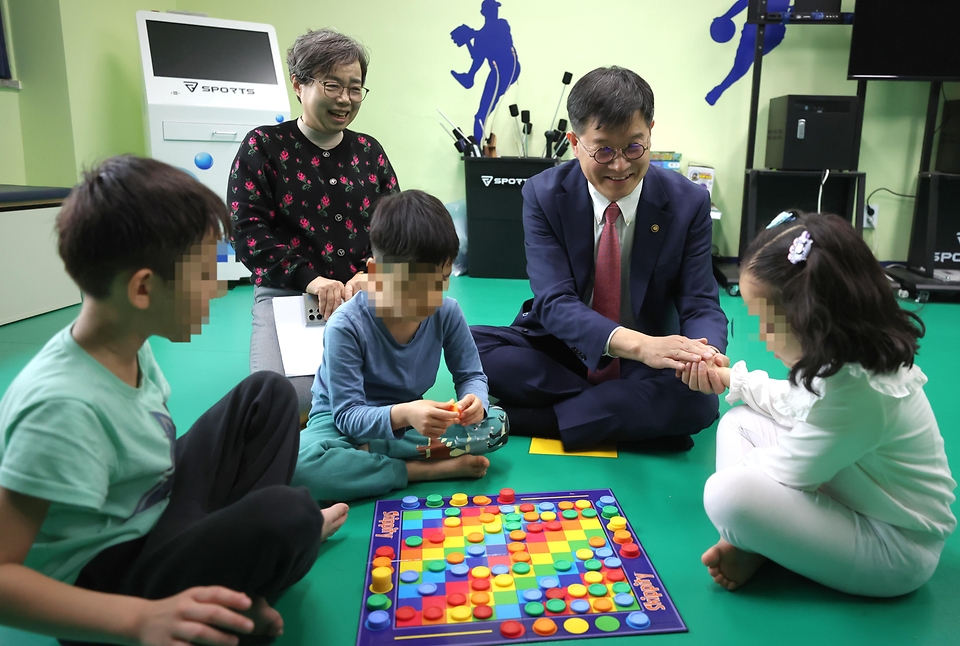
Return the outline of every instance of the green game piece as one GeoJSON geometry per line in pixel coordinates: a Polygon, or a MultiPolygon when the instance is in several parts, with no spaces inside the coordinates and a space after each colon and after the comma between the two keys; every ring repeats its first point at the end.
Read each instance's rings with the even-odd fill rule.
{"type": "Polygon", "coordinates": [[[528,563],[524,562],[518,562],[513,565],[512,570],[515,574],[519,574],[521,575],[530,573],[531,567],[528,563]]]}
{"type": "Polygon", "coordinates": [[[602,566],[602,562],[598,560],[594,559],[590,559],[584,562],[584,566],[587,570],[592,571],[597,571],[601,570],[602,566]]]}
{"type": "Polygon", "coordinates": [[[369,610],[384,610],[388,608],[390,604],[388,597],[382,594],[372,594],[367,600],[366,605],[369,610]]]}
{"type": "Polygon", "coordinates": [[[554,564],[554,568],[558,571],[567,571],[571,569],[572,565],[569,561],[565,560],[557,560],[554,564]]]}
{"type": "Polygon", "coordinates": [[[458,517],[462,514],[458,507],[450,507],[445,510],[444,513],[446,517],[458,517]]]}
{"type": "Polygon", "coordinates": [[[604,615],[597,618],[595,622],[596,628],[604,632],[613,632],[619,629],[621,625],[620,621],[613,616],[609,615],[604,615]]]}
{"type": "Polygon", "coordinates": [[[608,506],[604,506],[601,511],[603,518],[609,519],[615,516],[620,515],[619,509],[615,506],[610,505],[608,506]]]}
{"type": "Polygon", "coordinates": [[[517,513],[512,513],[504,515],[503,520],[505,522],[517,522],[519,523],[522,519],[522,515],[517,513]]]}
{"type": "Polygon", "coordinates": [[[562,599],[551,599],[546,602],[546,609],[554,613],[559,613],[563,612],[566,608],[566,602],[562,599]]]}
{"type": "Polygon", "coordinates": [[[410,536],[404,541],[407,546],[413,548],[419,547],[422,545],[423,541],[422,537],[418,536],[410,536]]]}
{"type": "Polygon", "coordinates": [[[445,571],[446,567],[446,562],[439,560],[434,560],[427,563],[428,570],[432,572],[437,573],[445,571]]]}
{"type": "Polygon", "coordinates": [[[537,617],[543,615],[544,611],[544,605],[539,602],[528,602],[524,607],[524,611],[527,615],[537,617]]]}
{"type": "Polygon", "coordinates": [[[426,503],[428,507],[438,507],[443,506],[443,497],[438,494],[429,494],[426,499],[426,503]]]}
{"type": "Polygon", "coordinates": [[[569,520],[576,520],[579,516],[578,512],[574,509],[569,509],[562,512],[562,518],[569,520]]]}
{"type": "Polygon", "coordinates": [[[591,596],[598,597],[603,597],[607,595],[608,591],[606,586],[602,584],[596,583],[598,584],[591,584],[588,588],[588,592],[591,596]]]}
{"type": "Polygon", "coordinates": [[[628,583],[621,581],[613,584],[612,589],[614,593],[630,593],[632,590],[631,586],[628,583]]]}
{"type": "Polygon", "coordinates": [[[592,508],[587,508],[583,510],[582,509],[581,514],[583,518],[595,518],[597,515],[597,511],[592,508]]]}
{"type": "Polygon", "coordinates": [[[522,526],[520,522],[506,522],[503,526],[504,530],[508,532],[522,529],[522,526]]]}

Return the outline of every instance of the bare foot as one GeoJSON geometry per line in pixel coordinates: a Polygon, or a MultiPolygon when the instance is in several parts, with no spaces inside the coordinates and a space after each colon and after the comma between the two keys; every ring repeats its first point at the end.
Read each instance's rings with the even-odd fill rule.
{"type": "Polygon", "coordinates": [[[347,504],[343,503],[338,503],[320,510],[324,520],[321,532],[321,541],[325,541],[333,535],[343,524],[346,521],[349,508],[347,504]]]}
{"type": "Polygon", "coordinates": [[[490,463],[488,459],[483,456],[467,454],[456,458],[434,461],[406,460],[409,481],[416,481],[435,480],[453,478],[479,478],[485,475],[490,463]]]}
{"type": "Polygon", "coordinates": [[[283,620],[278,611],[271,607],[263,597],[252,597],[252,603],[250,608],[242,614],[254,621],[254,630],[249,634],[256,635],[266,635],[277,637],[283,634],[283,620]]]}
{"type": "Polygon", "coordinates": [[[760,554],[743,551],[721,538],[716,545],[708,549],[701,557],[702,563],[708,567],[708,571],[718,585],[732,591],[747,582],[767,559],[760,554]]]}

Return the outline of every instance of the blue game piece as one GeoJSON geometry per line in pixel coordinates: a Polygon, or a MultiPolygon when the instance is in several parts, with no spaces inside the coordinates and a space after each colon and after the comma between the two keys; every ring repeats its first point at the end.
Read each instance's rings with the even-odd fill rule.
{"type": "Polygon", "coordinates": [[[452,575],[460,577],[466,576],[470,570],[469,566],[463,563],[451,566],[450,571],[452,575]]]}
{"type": "MultiPolygon", "coordinates": [[[[384,630],[391,625],[390,614],[382,610],[377,610],[369,614],[365,623],[366,627],[371,630],[376,631],[384,630]]],[[[638,615],[643,613],[634,613],[638,615]]]]}
{"type": "Polygon", "coordinates": [[[616,505],[616,499],[612,496],[603,496],[599,498],[597,506],[602,508],[604,506],[616,505]]]}
{"type": "Polygon", "coordinates": [[[407,570],[400,573],[400,578],[401,582],[408,583],[414,583],[419,580],[420,577],[419,572],[412,570],[407,570]]]}
{"type": "Polygon", "coordinates": [[[614,596],[614,602],[617,606],[622,607],[627,607],[631,606],[634,602],[634,598],[631,594],[627,593],[619,593],[614,596]]]}
{"type": "Polygon", "coordinates": [[[651,623],[649,618],[645,613],[638,611],[634,611],[627,615],[625,620],[628,626],[637,629],[646,629],[651,623]]]}
{"type": "Polygon", "coordinates": [[[482,557],[485,553],[485,548],[481,545],[472,545],[467,548],[467,552],[469,556],[474,557],[482,557]]]}
{"type": "Polygon", "coordinates": [[[558,579],[554,577],[544,577],[540,580],[539,587],[545,590],[552,588],[559,588],[560,584],[558,579]]]}
{"type": "Polygon", "coordinates": [[[419,507],[420,503],[418,497],[414,496],[407,496],[402,499],[401,503],[401,507],[407,509],[413,509],[419,507]]]}
{"type": "Polygon", "coordinates": [[[514,505],[504,505],[499,508],[501,513],[504,514],[509,514],[514,513],[516,509],[514,505]]]}
{"type": "Polygon", "coordinates": [[[500,564],[502,565],[496,565],[491,568],[491,573],[494,575],[509,574],[510,570],[509,566],[500,564]]]}
{"type": "Polygon", "coordinates": [[[607,568],[614,569],[621,567],[621,559],[611,556],[603,560],[604,564],[607,568]]]}
{"type": "Polygon", "coordinates": [[[571,601],[569,606],[571,610],[575,613],[579,614],[583,614],[588,613],[591,609],[590,602],[584,599],[576,599],[571,601]]]}
{"type": "Polygon", "coordinates": [[[605,559],[613,556],[614,552],[611,548],[605,547],[596,549],[594,553],[595,558],[600,559],[605,559]]]}
{"type": "Polygon", "coordinates": [[[523,591],[523,597],[525,602],[536,602],[542,600],[543,594],[540,590],[536,589],[527,589],[523,591]]]}
{"type": "Polygon", "coordinates": [[[434,595],[437,591],[437,585],[434,583],[424,583],[417,587],[418,593],[422,596],[430,596],[434,595]]]}
{"type": "Polygon", "coordinates": [[[555,505],[550,502],[541,502],[538,507],[540,511],[552,511],[555,509],[555,505]]]}

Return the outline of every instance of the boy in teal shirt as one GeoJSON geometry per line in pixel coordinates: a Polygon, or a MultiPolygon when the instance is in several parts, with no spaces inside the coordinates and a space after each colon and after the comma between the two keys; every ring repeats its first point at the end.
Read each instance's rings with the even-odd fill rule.
{"type": "Polygon", "coordinates": [[[69,640],[148,644],[200,642],[236,645],[239,635],[277,636],[284,622],[270,604],[312,567],[321,540],[336,530],[346,517],[345,505],[321,511],[305,490],[289,488],[298,446],[296,396],[284,378],[263,373],[250,376],[207,412],[179,440],[166,404],[170,391],[146,340],[154,334],[176,341],[188,341],[209,315],[209,302],[222,287],[216,280],[216,242],[230,227],[226,208],[216,195],[182,172],[154,160],[119,156],[88,173],[67,199],[57,220],[60,256],[85,297],[78,319],[47,344],[11,384],[0,403],[0,623],[69,640]]]}

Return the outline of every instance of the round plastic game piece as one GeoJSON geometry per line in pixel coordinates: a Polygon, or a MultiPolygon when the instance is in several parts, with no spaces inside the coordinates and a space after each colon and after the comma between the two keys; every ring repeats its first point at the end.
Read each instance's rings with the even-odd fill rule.
{"type": "Polygon", "coordinates": [[[598,505],[601,507],[615,505],[616,501],[615,497],[611,496],[603,496],[598,499],[598,505]]]}
{"type": "Polygon", "coordinates": [[[491,523],[495,521],[495,515],[485,512],[479,515],[479,519],[482,524],[487,524],[491,523]]]}
{"type": "Polygon", "coordinates": [[[583,563],[585,569],[592,571],[599,571],[602,567],[602,562],[595,559],[589,559],[583,563]]]}
{"type": "Polygon", "coordinates": [[[501,564],[491,566],[491,573],[494,575],[508,574],[510,570],[509,566],[501,564]]]}
{"type": "Polygon", "coordinates": [[[645,613],[638,611],[629,613],[625,620],[626,624],[631,627],[637,629],[646,629],[651,623],[649,618],[645,613]]]}
{"type": "Polygon", "coordinates": [[[506,515],[515,513],[515,505],[503,505],[499,507],[501,514],[506,515]]]}
{"type": "Polygon", "coordinates": [[[467,554],[472,557],[480,557],[484,555],[486,550],[484,546],[480,545],[470,545],[467,549],[467,554]]]}
{"type": "Polygon", "coordinates": [[[492,505],[484,508],[482,513],[490,514],[496,516],[500,514],[500,508],[497,506],[492,506],[492,505]]]}
{"type": "Polygon", "coordinates": [[[559,581],[557,578],[548,576],[540,579],[539,583],[539,587],[544,590],[551,588],[555,588],[560,587],[559,581]]]}
{"type": "Polygon", "coordinates": [[[423,541],[422,537],[418,536],[410,536],[404,541],[407,546],[413,548],[419,547],[422,545],[423,541]]]}
{"type": "Polygon", "coordinates": [[[424,609],[423,614],[424,619],[431,621],[435,621],[439,620],[445,616],[445,612],[444,609],[436,606],[431,606],[424,609]]]}
{"type": "Polygon", "coordinates": [[[618,569],[614,570],[610,570],[606,572],[606,578],[608,582],[615,583],[620,582],[625,580],[625,575],[622,569],[618,569]]]}
{"type": "Polygon", "coordinates": [[[545,530],[547,531],[558,532],[563,530],[562,525],[559,521],[551,520],[544,525],[545,530]]]}
{"type": "Polygon", "coordinates": [[[469,566],[463,563],[453,565],[450,569],[451,574],[458,577],[463,577],[468,575],[470,569],[469,566]]]}
{"type": "Polygon", "coordinates": [[[401,506],[406,509],[414,509],[420,506],[419,498],[415,496],[405,496],[401,502],[401,506]]]}
{"type": "Polygon", "coordinates": [[[538,505],[539,510],[544,511],[552,511],[555,509],[555,505],[550,502],[543,502],[538,505]]]}
{"type": "Polygon", "coordinates": [[[619,593],[614,596],[614,603],[619,607],[628,607],[634,604],[634,598],[631,594],[627,593],[619,593]]]}
{"type": "Polygon", "coordinates": [[[613,542],[617,544],[622,545],[628,543],[633,542],[633,538],[629,531],[622,529],[614,532],[613,542]]]}
{"type": "Polygon", "coordinates": [[[441,560],[434,560],[428,562],[427,567],[429,571],[436,573],[442,572],[446,570],[446,563],[441,560]]]}
{"type": "Polygon", "coordinates": [[[622,564],[621,560],[615,557],[608,557],[603,560],[604,566],[608,568],[613,569],[620,568],[622,564]]]}
{"type": "Polygon", "coordinates": [[[557,624],[552,620],[546,617],[542,617],[534,622],[532,628],[535,633],[541,636],[549,636],[555,634],[557,630],[557,624]]]}
{"type": "Polygon", "coordinates": [[[595,518],[597,514],[596,510],[592,508],[588,508],[581,510],[581,516],[586,519],[595,518]]]}
{"type": "Polygon", "coordinates": [[[575,617],[564,620],[563,627],[566,632],[576,635],[581,635],[589,630],[589,623],[581,618],[575,617]]]}
{"type": "Polygon", "coordinates": [[[555,512],[551,511],[543,511],[540,515],[541,520],[547,522],[555,521],[557,516],[555,512]]]}
{"type": "Polygon", "coordinates": [[[390,603],[389,599],[384,594],[373,594],[366,600],[366,607],[370,610],[384,610],[389,607],[390,603]]]}
{"type": "Polygon", "coordinates": [[[588,542],[589,545],[594,548],[601,548],[606,545],[606,539],[601,536],[594,536],[589,539],[588,542]]]}
{"type": "Polygon", "coordinates": [[[523,504],[519,505],[519,512],[524,513],[530,512],[535,510],[535,505],[528,503],[523,504]]]}
{"type": "Polygon", "coordinates": [[[606,615],[605,616],[597,617],[594,624],[596,628],[604,632],[613,632],[619,629],[621,625],[620,621],[615,616],[606,615]]]}
{"type": "Polygon", "coordinates": [[[369,630],[378,631],[383,630],[390,626],[391,621],[389,613],[382,610],[376,610],[368,615],[365,625],[369,630]]]}
{"type": "Polygon", "coordinates": [[[600,583],[591,584],[588,589],[589,594],[594,597],[602,597],[607,596],[608,590],[606,586],[600,583]]]}
{"type": "Polygon", "coordinates": [[[526,562],[521,561],[513,563],[512,569],[513,573],[517,575],[522,575],[527,574],[531,571],[531,566],[526,562]]]}
{"type": "Polygon", "coordinates": [[[409,621],[415,618],[416,614],[416,609],[410,606],[402,606],[397,609],[395,613],[396,619],[400,622],[404,622],[409,621]]]}
{"type": "Polygon", "coordinates": [[[605,559],[614,556],[613,550],[609,548],[604,547],[596,550],[594,556],[599,559],[605,559]]]}
{"type": "Polygon", "coordinates": [[[427,496],[426,503],[428,507],[438,507],[443,506],[443,499],[442,495],[438,494],[431,494],[427,496]]]}
{"type": "Polygon", "coordinates": [[[484,566],[477,566],[472,569],[471,574],[475,579],[485,579],[490,577],[491,572],[489,568],[484,566]]]}
{"type": "Polygon", "coordinates": [[[524,590],[522,594],[524,601],[529,602],[537,602],[543,600],[543,593],[538,589],[528,589],[524,590]]]}
{"type": "Polygon", "coordinates": [[[519,522],[507,522],[503,524],[504,529],[508,532],[518,531],[522,530],[522,524],[519,522]]]}
{"type": "Polygon", "coordinates": [[[557,504],[558,509],[563,511],[570,510],[574,508],[574,503],[570,501],[562,501],[557,504]]]}
{"type": "Polygon", "coordinates": [[[610,505],[606,506],[601,509],[601,516],[604,518],[609,520],[611,518],[620,514],[619,509],[615,506],[610,505]]]}
{"type": "Polygon", "coordinates": [[[636,543],[630,542],[622,545],[619,551],[621,557],[629,559],[636,558],[640,556],[640,548],[636,543]]]}
{"type": "Polygon", "coordinates": [[[468,621],[472,616],[472,609],[468,606],[456,606],[450,612],[450,617],[455,621],[461,622],[468,621]]]}
{"type": "Polygon", "coordinates": [[[583,549],[578,549],[575,553],[576,558],[580,560],[585,561],[593,558],[594,554],[592,550],[585,548],[581,548],[583,549]]]}
{"type": "Polygon", "coordinates": [[[523,514],[523,520],[529,522],[537,522],[540,518],[539,513],[535,511],[528,511],[523,514]]]}
{"type": "Polygon", "coordinates": [[[520,622],[509,620],[500,624],[500,631],[502,636],[508,639],[516,639],[523,636],[525,630],[523,626],[520,622]]]}
{"type": "Polygon", "coordinates": [[[515,490],[508,488],[500,489],[500,493],[497,500],[502,504],[514,503],[515,497],[515,490]]]}
{"type": "Polygon", "coordinates": [[[510,513],[506,513],[503,517],[503,522],[520,522],[524,516],[518,513],[512,512],[510,513]]]}
{"type": "Polygon", "coordinates": [[[496,534],[502,532],[502,525],[499,523],[490,523],[483,526],[486,533],[496,534]]]}
{"type": "Polygon", "coordinates": [[[574,502],[574,507],[580,510],[586,509],[592,507],[592,503],[588,500],[582,499],[583,500],[578,500],[574,502]]]}
{"type": "Polygon", "coordinates": [[[581,599],[576,599],[571,601],[569,605],[572,612],[579,614],[583,614],[588,613],[591,609],[591,605],[587,600],[581,599]]]}
{"type": "Polygon", "coordinates": [[[452,565],[462,564],[465,558],[463,553],[457,552],[452,552],[446,556],[446,561],[452,565]]]}
{"type": "Polygon", "coordinates": [[[618,582],[613,585],[612,589],[614,593],[630,593],[631,589],[630,585],[624,581],[625,582],[618,582]]]}
{"type": "Polygon", "coordinates": [[[385,567],[389,568],[393,571],[392,565],[393,561],[386,557],[375,557],[372,563],[373,567],[385,567]]]}
{"type": "Polygon", "coordinates": [[[447,595],[447,604],[451,607],[463,606],[466,605],[467,601],[466,595],[459,593],[455,593],[447,595]]]}
{"type": "Polygon", "coordinates": [[[526,544],[518,542],[507,543],[507,549],[509,553],[513,553],[526,551],[526,544]]]}
{"type": "Polygon", "coordinates": [[[480,579],[473,579],[470,584],[471,589],[478,591],[486,591],[490,589],[491,585],[489,578],[482,578],[480,579]]]}
{"type": "Polygon", "coordinates": [[[392,581],[393,569],[384,567],[377,567],[372,570],[371,575],[372,581],[371,588],[371,592],[383,594],[390,591],[393,587],[392,581]]]}
{"type": "Polygon", "coordinates": [[[444,519],[443,523],[445,527],[451,527],[449,528],[457,527],[461,526],[462,522],[460,518],[455,516],[453,517],[448,517],[444,519]]]}
{"type": "Polygon", "coordinates": [[[428,583],[423,583],[418,586],[417,591],[420,596],[432,596],[436,593],[438,588],[436,584],[427,582],[428,583]]]}
{"type": "Polygon", "coordinates": [[[607,525],[607,529],[614,531],[621,530],[626,528],[626,519],[623,517],[618,515],[611,518],[610,519],[607,525]]]}
{"type": "Polygon", "coordinates": [[[445,542],[446,538],[445,534],[442,532],[433,532],[428,538],[429,542],[436,544],[441,544],[445,542]]]}
{"type": "Polygon", "coordinates": [[[412,570],[407,570],[400,573],[400,581],[408,584],[417,582],[419,580],[420,576],[419,572],[412,570]]]}
{"type": "Polygon", "coordinates": [[[572,564],[569,561],[560,559],[562,560],[557,560],[554,564],[554,568],[558,571],[562,571],[564,572],[569,570],[572,568],[572,564]]]}
{"type": "Polygon", "coordinates": [[[543,533],[544,529],[543,525],[537,522],[533,522],[528,524],[526,528],[527,533],[543,533]]]}
{"type": "Polygon", "coordinates": [[[450,504],[457,507],[464,506],[468,503],[468,498],[467,494],[463,493],[456,493],[451,496],[450,504]]]}
{"type": "Polygon", "coordinates": [[[570,509],[562,511],[561,515],[563,519],[570,520],[575,520],[579,517],[579,513],[575,510],[570,509]]]}
{"type": "Polygon", "coordinates": [[[395,558],[396,554],[393,548],[389,546],[383,546],[378,548],[374,553],[376,557],[385,557],[391,559],[395,558]]]}
{"type": "Polygon", "coordinates": [[[489,604],[490,600],[490,595],[486,592],[475,592],[471,594],[470,599],[471,603],[475,605],[482,605],[489,604]]]}
{"type": "Polygon", "coordinates": [[[458,517],[462,514],[458,507],[450,507],[444,510],[444,515],[449,518],[450,517],[458,517]]]}
{"type": "Polygon", "coordinates": [[[522,541],[526,539],[526,533],[519,529],[515,530],[512,530],[509,535],[510,539],[514,541],[522,541]]]}
{"type": "Polygon", "coordinates": [[[587,595],[587,587],[581,584],[571,584],[567,589],[567,593],[572,597],[577,598],[581,598],[587,595]]]}
{"type": "Polygon", "coordinates": [[[484,540],[484,535],[479,532],[472,532],[466,536],[467,541],[473,543],[482,543],[484,540]]]}
{"type": "Polygon", "coordinates": [[[528,602],[524,607],[524,611],[526,615],[530,616],[537,617],[541,616],[544,612],[544,605],[539,602],[528,602]]]}
{"type": "Polygon", "coordinates": [[[559,614],[565,611],[567,606],[566,602],[562,599],[558,598],[554,598],[548,600],[545,605],[547,610],[553,613],[559,614]]]}
{"type": "Polygon", "coordinates": [[[545,596],[549,599],[563,599],[566,595],[566,591],[562,588],[550,588],[545,591],[545,596]]]}
{"type": "Polygon", "coordinates": [[[483,604],[479,604],[474,607],[472,613],[474,618],[483,620],[491,618],[493,614],[493,610],[489,605],[483,604]]]}
{"type": "Polygon", "coordinates": [[[472,499],[473,504],[479,506],[485,506],[491,504],[492,501],[489,497],[482,495],[476,496],[472,499]]]}
{"type": "Polygon", "coordinates": [[[508,574],[499,574],[494,577],[494,585],[501,588],[505,588],[511,586],[514,580],[512,576],[508,574]]]}
{"type": "Polygon", "coordinates": [[[613,611],[613,603],[611,599],[607,598],[597,598],[592,601],[592,605],[595,611],[603,613],[613,611]]]}
{"type": "Polygon", "coordinates": [[[527,563],[531,561],[531,557],[529,553],[524,551],[518,551],[511,554],[511,561],[518,563],[520,562],[527,563]]]}
{"type": "Polygon", "coordinates": [[[603,580],[603,574],[597,571],[589,571],[583,574],[583,578],[586,583],[589,584],[601,583],[603,580]]]}

